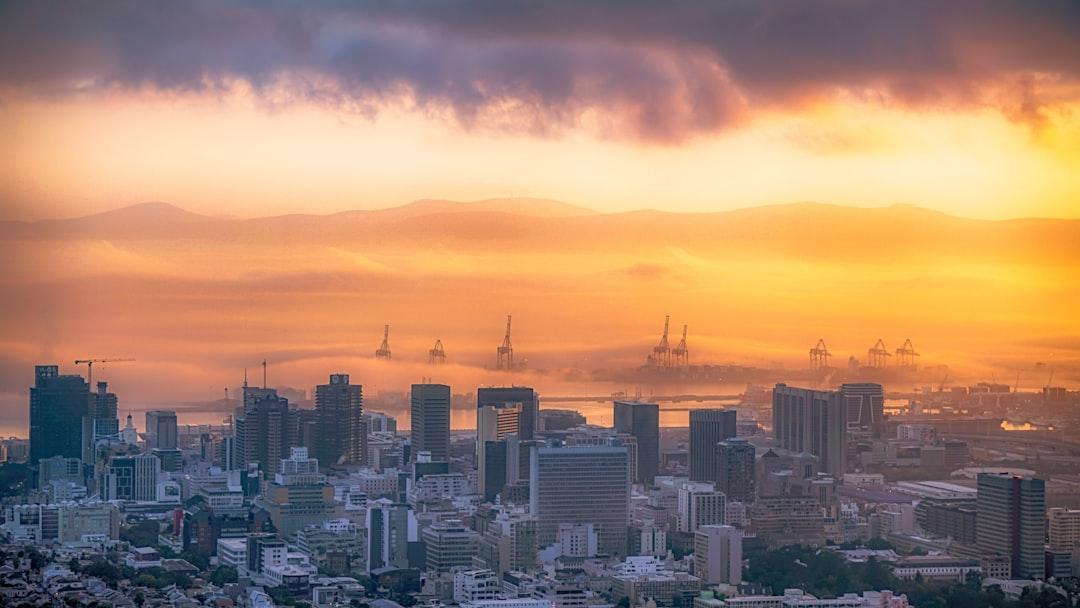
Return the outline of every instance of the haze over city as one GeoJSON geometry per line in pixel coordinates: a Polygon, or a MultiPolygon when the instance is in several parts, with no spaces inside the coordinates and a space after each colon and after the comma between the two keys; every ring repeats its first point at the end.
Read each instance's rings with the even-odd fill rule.
{"type": "Polygon", "coordinates": [[[614,1],[302,2],[267,0],[85,3],[0,1],[0,511],[0,605],[429,608],[1080,608],[1080,5],[1073,1],[614,1]]]}

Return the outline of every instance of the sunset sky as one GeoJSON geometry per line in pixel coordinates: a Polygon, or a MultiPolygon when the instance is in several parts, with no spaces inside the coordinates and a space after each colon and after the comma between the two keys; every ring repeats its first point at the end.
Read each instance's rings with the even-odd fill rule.
{"type": "Polygon", "coordinates": [[[438,372],[460,392],[508,379],[489,370],[506,314],[515,314],[515,344],[531,371],[512,379],[551,393],[597,389],[571,384],[563,372],[640,366],[668,313],[676,332],[688,323],[694,361],[803,369],[809,347],[824,336],[842,366],[881,337],[892,350],[911,337],[927,366],[949,365],[952,381],[1004,380],[1034,389],[1049,381],[1080,387],[1080,4],[1072,1],[597,1],[489,2],[0,2],[0,258],[0,433],[23,428],[32,366],[94,356],[133,357],[138,362],[101,369],[121,395],[121,411],[163,402],[213,400],[265,357],[272,362],[274,382],[309,389],[332,372],[351,372],[372,391],[400,389],[432,373],[424,353],[440,337],[452,363],[438,372]],[[372,361],[384,323],[392,324],[393,365],[372,361]],[[114,215],[66,222],[38,222],[118,210],[114,215]],[[441,202],[499,199],[468,207],[441,202]],[[389,210],[324,216],[350,210],[389,210]]]}
{"type": "Polygon", "coordinates": [[[124,3],[8,2],[0,7],[0,219],[69,217],[154,199],[208,214],[251,216],[387,207],[426,197],[465,200],[514,196],[552,197],[602,211],[645,209],[712,211],[806,200],[860,206],[915,204],[971,218],[1080,217],[1080,9],[1075,2],[673,2],[541,2],[363,2],[351,3],[247,2],[124,3]]]}

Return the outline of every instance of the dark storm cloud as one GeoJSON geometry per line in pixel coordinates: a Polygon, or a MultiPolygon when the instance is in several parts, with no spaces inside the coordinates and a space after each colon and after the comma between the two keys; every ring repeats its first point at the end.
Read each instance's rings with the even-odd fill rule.
{"type": "Polygon", "coordinates": [[[768,1],[722,2],[704,0],[666,3],[626,2],[387,2],[333,3],[83,3],[17,2],[0,5],[0,86],[9,91],[56,94],[115,87],[184,91],[215,91],[237,80],[247,82],[270,103],[310,100],[371,112],[405,99],[432,113],[448,112],[463,125],[538,131],[589,120],[604,128],[656,140],[673,139],[726,128],[755,106],[784,106],[841,91],[891,104],[927,106],[992,105],[1019,119],[1038,118],[1045,107],[1075,94],[1080,66],[1080,2],[945,2],[768,1]]]}

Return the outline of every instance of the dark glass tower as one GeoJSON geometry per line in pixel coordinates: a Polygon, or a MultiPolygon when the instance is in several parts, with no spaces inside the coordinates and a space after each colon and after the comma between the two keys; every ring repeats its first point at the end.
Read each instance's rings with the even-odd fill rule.
{"type": "Polygon", "coordinates": [[[329,384],[317,385],[315,398],[318,434],[314,439],[314,454],[323,466],[330,466],[341,461],[349,463],[363,463],[366,456],[366,431],[363,418],[363,407],[362,386],[350,384],[349,374],[331,374],[329,384]]]}
{"type": "Polygon", "coordinates": [[[58,365],[37,365],[35,369],[35,384],[30,390],[30,454],[29,463],[35,466],[41,459],[59,456],[82,459],[83,454],[83,418],[90,415],[91,396],[89,386],[80,375],[59,375],[58,365]]]}
{"type": "Polygon", "coordinates": [[[420,451],[430,451],[432,460],[438,462],[447,462],[449,458],[450,408],[450,386],[439,384],[414,384],[411,388],[411,439],[413,460],[420,451]]]}
{"type": "Polygon", "coordinates": [[[717,443],[736,436],[736,410],[714,409],[698,409],[689,411],[689,476],[691,481],[717,481],[716,471],[717,443]]]}
{"type": "Polygon", "coordinates": [[[482,387],[477,390],[477,408],[479,409],[489,405],[498,407],[508,405],[520,404],[521,408],[518,435],[521,440],[533,440],[538,423],[539,399],[533,388],[527,387],[482,387]]]}
{"type": "Polygon", "coordinates": [[[637,443],[637,463],[634,483],[651,484],[657,474],[659,465],[659,405],[653,403],[615,401],[614,406],[614,427],[617,432],[632,435],[637,443]]]}

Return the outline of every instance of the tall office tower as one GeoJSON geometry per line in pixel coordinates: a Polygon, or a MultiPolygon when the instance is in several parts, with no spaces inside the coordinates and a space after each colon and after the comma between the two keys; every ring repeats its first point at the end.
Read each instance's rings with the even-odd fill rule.
{"type": "Polygon", "coordinates": [[[422,451],[429,451],[433,461],[449,462],[450,404],[450,387],[442,384],[413,384],[411,388],[411,441],[413,454],[422,451]]]}
{"type": "Polygon", "coordinates": [[[742,561],[742,532],[734,527],[726,525],[707,525],[699,528],[694,536],[694,574],[708,585],[723,584],[737,585],[741,583],[742,561]]]}
{"type": "Polygon", "coordinates": [[[535,566],[537,561],[536,518],[530,514],[520,511],[501,510],[496,515],[495,520],[488,523],[481,538],[478,551],[481,564],[501,575],[508,571],[526,572],[535,566]]]}
{"type": "Polygon", "coordinates": [[[331,466],[341,462],[358,464],[363,462],[367,451],[366,446],[367,442],[363,409],[362,386],[350,384],[349,374],[331,374],[329,380],[329,384],[318,385],[316,389],[315,402],[316,406],[318,434],[314,442],[315,453],[324,466],[331,466]]]}
{"type": "Polygon", "coordinates": [[[72,458],[83,458],[83,418],[88,416],[90,405],[89,387],[82,377],[77,375],[59,375],[58,365],[36,365],[35,370],[35,384],[30,390],[29,414],[30,428],[30,452],[29,463],[34,466],[42,459],[57,456],[72,458]]]}
{"type": "Polygon", "coordinates": [[[538,427],[539,407],[539,397],[531,387],[482,387],[477,389],[477,408],[481,409],[486,406],[492,406],[521,405],[518,437],[524,441],[533,440],[538,427]]]}
{"type": "Polygon", "coordinates": [[[637,443],[637,453],[636,474],[632,482],[650,485],[658,472],[659,462],[659,404],[630,401],[615,401],[614,406],[614,427],[616,431],[634,436],[637,443]]]}
{"type": "Polygon", "coordinates": [[[421,537],[425,545],[426,559],[426,570],[438,573],[448,572],[454,567],[470,567],[473,562],[473,557],[477,554],[479,539],[478,533],[466,527],[459,521],[443,521],[432,525],[424,529],[421,537]]]}
{"type": "Polygon", "coordinates": [[[976,535],[978,548],[987,557],[999,554],[1011,562],[1012,578],[1025,578],[1042,579],[1045,574],[1045,558],[1043,544],[1046,532],[1046,512],[1045,483],[1043,479],[1006,474],[980,473],[977,479],[977,523],[976,535]]]}
{"type": "Polygon", "coordinates": [[[90,413],[95,422],[95,437],[116,436],[119,432],[119,422],[117,414],[118,404],[118,399],[115,393],[108,392],[107,382],[98,381],[97,386],[97,392],[93,394],[92,409],[90,413]]]}
{"type": "Polygon", "coordinates": [[[1080,509],[1070,509],[1057,507],[1048,510],[1048,546],[1051,551],[1070,551],[1080,546],[1080,509]]]}
{"type": "Polygon", "coordinates": [[[774,436],[782,448],[795,452],[807,452],[818,457],[823,471],[840,480],[846,471],[847,433],[847,419],[845,403],[839,392],[830,392],[791,387],[781,383],[775,386],[773,393],[773,420],[774,436]]]}
{"type": "Polygon", "coordinates": [[[105,500],[155,501],[157,497],[157,483],[161,469],[160,460],[152,454],[141,454],[136,456],[115,458],[111,462],[104,489],[105,500]]]}
{"type": "Polygon", "coordinates": [[[154,410],[146,412],[146,425],[145,430],[147,438],[147,447],[154,449],[171,450],[177,448],[177,436],[178,432],[176,411],[167,410],[154,410]]]}
{"type": "Polygon", "coordinates": [[[333,518],[337,504],[334,499],[334,487],[326,482],[326,477],[319,473],[319,461],[309,457],[307,447],[292,447],[289,458],[282,458],[272,483],[267,485],[262,501],[279,535],[285,538],[293,538],[298,531],[309,525],[321,525],[325,520],[333,518]]]}
{"type": "Polygon", "coordinates": [[[476,458],[479,483],[479,492],[491,501],[506,483],[506,469],[505,438],[510,435],[519,436],[522,407],[520,403],[501,403],[482,406],[477,409],[477,425],[476,458]],[[494,446],[496,452],[493,456],[491,465],[498,467],[501,461],[502,471],[489,471],[488,462],[487,447],[498,442],[502,447],[494,446]],[[493,487],[489,488],[487,483],[490,476],[493,487]]]}
{"type": "Polygon", "coordinates": [[[729,501],[736,501],[750,504],[755,498],[755,460],[756,452],[755,447],[744,438],[732,437],[717,444],[715,449],[717,462],[716,473],[717,489],[724,493],[729,501]]]}
{"type": "Polygon", "coordinates": [[[691,481],[716,481],[716,445],[723,440],[736,436],[737,423],[735,410],[715,409],[696,409],[689,412],[689,476],[691,481]]]}
{"type": "Polygon", "coordinates": [[[680,532],[695,533],[701,526],[723,524],[725,520],[726,496],[721,492],[717,491],[713,484],[702,482],[686,482],[678,489],[677,508],[677,527],[680,532]]]}
{"type": "Polygon", "coordinates": [[[630,484],[627,449],[614,442],[609,446],[534,447],[531,454],[530,481],[530,513],[537,517],[537,540],[539,546],[547,546],[555,542],[560,523],[592,523],[598,531],[600,551],[622,557],[626,552],[629,511],[630,484]]]}
{"type": "Polygon", "coordinates": [[[295,422],[286,399],[271,392],[249,404],[245,403],[243,414],[235,420],[235,443],[236,455],[235,464],[238,468],[245,469],[254,464],[258,465],[264,477],[269,477],[276,469],[279,462],[288,455],[290,448],[297,444],[295,422]]]}
{"type": "Polygon", "coordinates": [[[408,550],[409,543],[417,539],[416,530],[417,526],[414,513],[407,504],[395,503],[386,499],[379,499],[369,503],[366,518],[366,526],[368,533],[367,573],[388,567],[403,569],[409,567],[408,550]]]}
{"type": "Polygon", "coordinates": [[[846,383],[841,385],[839,391],[846,405],[848,426],[867,431],[873,431],[879,435],[884,423],[884,393],[882,385],[875,383],[846,383]]]}

